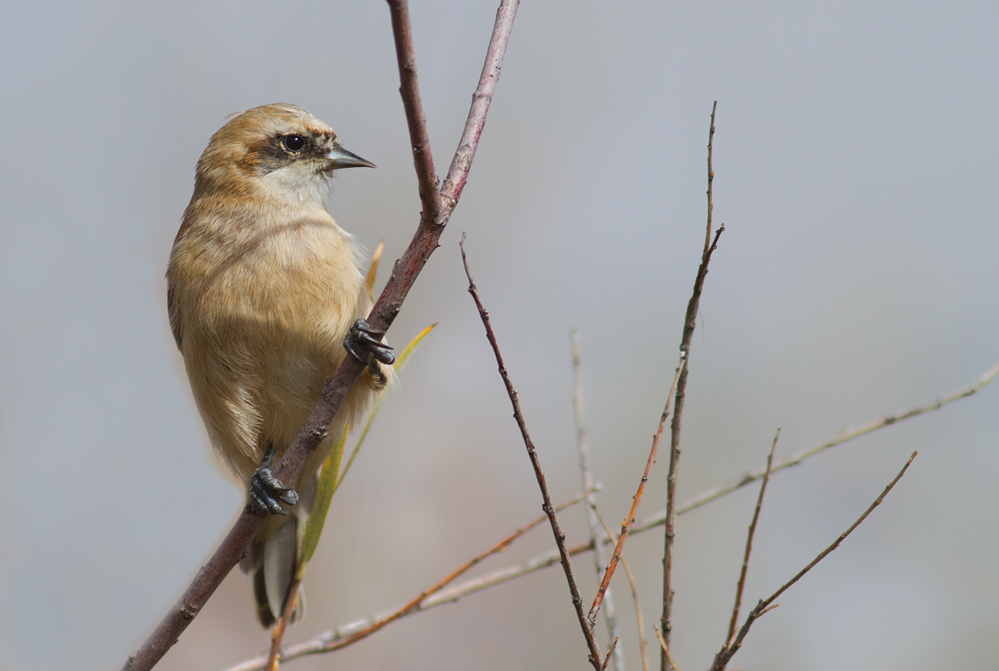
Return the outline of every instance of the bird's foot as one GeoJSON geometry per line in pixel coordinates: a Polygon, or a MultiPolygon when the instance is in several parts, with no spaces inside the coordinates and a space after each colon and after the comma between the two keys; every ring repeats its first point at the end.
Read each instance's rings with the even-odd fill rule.
{"type": "Polygon", "coordinates": [[[384,332],[373,329],[362,317],[353,324],[344,339],[344,347],[352,356],[375,372],[380,373],[377,363],[392,365],[396,360],[391,351],[393,349],[381,342],[384,332]]]}
{"type": "Polygon", "coordinates": [[[291,506],[297,505],[299,496],[292,486],[285,485],[274,476],[271,469],[276,455],[276,448],[269,446],[261,462],[250,479],[248,508],[253,509],[261,513],[288,515],[288,511],[281,507],[279,501],[291,506]]]}

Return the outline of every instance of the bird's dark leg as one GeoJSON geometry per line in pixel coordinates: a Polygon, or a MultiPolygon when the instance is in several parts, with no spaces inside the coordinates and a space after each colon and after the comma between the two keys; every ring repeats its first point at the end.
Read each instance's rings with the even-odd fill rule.
{"type": "Polygon", "coordinates": [[[379,362],[386,365],[392,365],[395,360],[390,347],[381,342],[384,332],[376,330],[369,326],[363,318],[357,320],[352,326],[344,339],[344,347],[350,354],[362,363],[368,366],[375,374],[381,374],[378,366],[379,362]]]}
{"type": "Polygon", "coordinates": [[[276,450],[272,444],[267,450],[261,462],[251,477],[248,495],[250,500],[247,506],[257,510],[262,513],[288,515],[288,511],[281,507],[278,500],[292,506],[298,503],[298,495],[292,486],[285,485],[275,478],[271,470],[276,454],[276,450]]]}

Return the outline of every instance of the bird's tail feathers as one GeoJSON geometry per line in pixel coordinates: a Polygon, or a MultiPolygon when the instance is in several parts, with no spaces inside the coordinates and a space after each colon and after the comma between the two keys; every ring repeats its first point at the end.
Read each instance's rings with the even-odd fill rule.
{"type": "MultiPolygon", "coordinates": [[[[299,504],[293,508],[287,520],[263,540],[254,540],[246,556],[240,563],[243,573],[253,573],[254,591],[258,619],[264,628],[271,628],[282,613],[287,595],[297,569],[301,541],[316,492],[317,479],[314,475],[301,490],[299,504]]],[[[305,619],[305,597],[303,587],[299,586],[297,604],[288,624],[294,624],[305,619]]]]}

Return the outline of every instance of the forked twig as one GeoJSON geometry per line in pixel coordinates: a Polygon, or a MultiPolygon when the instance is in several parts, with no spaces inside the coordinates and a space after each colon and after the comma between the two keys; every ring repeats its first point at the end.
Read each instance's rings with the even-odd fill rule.
{"type": "Polygon", "coordinates": [[[768,456],[766,469],[761,486],[753,516],[748,531],[744,556],[737,587],[734,605],[726,641],[730,643],[735,633],[744,589],[755,530],[759,517],[765,492],[769,479],[770,470],[776,445],[780,435],[780,427],[775,434],[770,452],[768,456]]]}
{"type": "Polygon", "coordinates": [[[759,601],[757,605],[748,615],[746,621],[734,639],[727,642],[716,656],[711,671],[723,671],[728,662],[741,646],[744,639],[755,620],[778,605],[773,602],[785,591],[840,545],[842,541],[854,531],[881,502],[903,476],[919,452],[914,451],[904,466],[878,497],[860,517],[828,547],[821,552],[805,567],[767,599],[759,601]]]}
{"type": "MultiPolygon", "coordinates": [[[[621,564],[625,571],[631,590],[633,601],[635,606],[637,627],[638,631],[643,671],[648,671],[647,647],[647,643],[644,632],[644,620],[640,603],[636,584],[625,555],[622,550],[621,559],[621,564]]],[[[596,508],[592,510],[598,518],[606,534],[610,541],[616,543],[616,540],[609,526],[596,508]]]]}
{"type": "Polygon", "coordinates": [[[572,602],[577,614],[578,620],[589,650],[589,659],[596,671],[603,671],[603,660],[592,626],[583,611],[582,602],[572,570],[571,563],[565,544],[565,536],[560,527],[548,491],[545,477],[540,464],[535,447],[529,435],[516,392],[506,370],[487,312],[479,299],[476,286],[470,274],[463,245],[464,235],[460,245],[464,267],[469,283],[468,290],[475,303],[486,331],[487,338],[495,355],[500,373],[513,407],[514,415],[529,455],[543,499],[543,510],[548,517],[559,552],[564,572],[568,581],[572,602]]]}

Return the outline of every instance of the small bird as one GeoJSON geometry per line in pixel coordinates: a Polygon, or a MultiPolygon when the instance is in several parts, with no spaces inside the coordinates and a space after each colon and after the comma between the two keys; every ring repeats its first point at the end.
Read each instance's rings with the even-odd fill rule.
{"type": "MultiPolygon", "coordinates": [[[[213,446],[238,478],[247,485],[249,509],[269,516],[240,566],[253,576],[258,618],[268,628],[279,616],[296,567],[299,540],[314,497],[317,471],[347,423],[355,424],[365,407],[392,376],[390,348],[381,341],[383,334],[368,327],[364,319],[372,304],[358,265],[358,250],[351,236],[338,226],[323,205],[330,179],[337,169],[376,166],[343,148],[334,130],[304,110],[288,103],[255,107],[232,118],[214,135],[197,163],[194,192],[173,245],[167,272],[169,323],[183,357],[195,399],[213,446]],[[271,466],[287,449],[320,395],[326,379],[332,376],[348,352],[368,366],[330,426],[328,438],[314,451],[296,483],[281,483],[271,474],[271,466]]],[[[295,620],[304,613],[301,597],[295,620]]]]}

